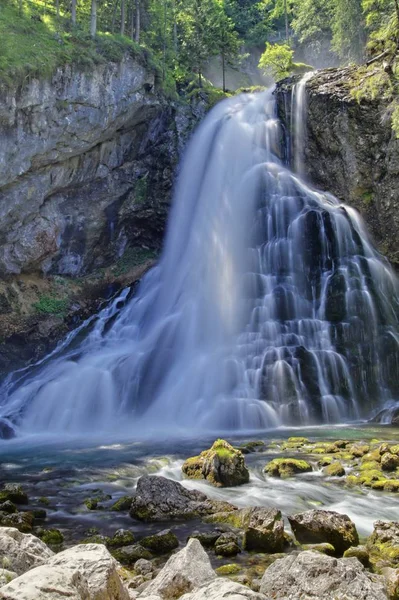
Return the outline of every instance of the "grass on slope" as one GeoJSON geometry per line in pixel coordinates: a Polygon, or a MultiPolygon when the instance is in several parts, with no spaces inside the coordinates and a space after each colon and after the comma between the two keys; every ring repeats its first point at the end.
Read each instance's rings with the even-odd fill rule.
{"type": "Polygon", "coordinates": [[[81,68],[90,68],[94,65],[107,61],[119,61],[126,52],[137,58],[144,57],[144,50],[137,44],[126,37],[99,32],[94,41],[87,32],[78,27],[72,29],[68,18],[62,16],[58,19],[54,12],[45,11],[41,0],[25,0],[22,14],[20,14],[15,0],[0,0],[0,84],[22,83],[26,78],[51,74],[56,67],[72,63],[81,68]]]}

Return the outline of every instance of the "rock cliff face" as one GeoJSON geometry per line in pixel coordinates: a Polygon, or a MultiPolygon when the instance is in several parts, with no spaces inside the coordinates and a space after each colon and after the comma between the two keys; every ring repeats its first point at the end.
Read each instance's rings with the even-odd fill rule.
{"type": "MultiPolygon", "coordinates": [[[[394,265],[399,266],[399,189],[398,185],[399,165],[399,141],[392,130],[388,108],[388,102],[381,98],[359,102],[351,96],[355,67],[340,69],[330,69],[317,72],[306,85],[307,106],[307,138],[304,158],[308,178],[315,186],[328,191],[355,208],[362,214],[379,249],[394,265]]],[[[291,121],[291,94],[295,78],[286,80],[278,85],[277,94],[280,117],[287,126],[291,121]]]]}
{"type": "MultiPolygon", "coordinates": [[[[107,290],[134,280],[150,265],[161,245],[171,194],[173,175],[180,153],[196,119],[189,107],[167,102],[154,91],[154,76],[140,63],[127,56],[121,63],[100,66],[90,73],[76,71],[71,67],[60,68],[50,80],[32,80],[22,87],[0,91],[0,329],[5,343],[12,335],[18,352],[17,338],[29,346],[29,337],[37,347],[39,338],[45,338],[44,347],[52,337],[56,338],[67,328],[65,317],[88,309],[90,303],[105,295],[107,290]]],[[[13,354],[13,344],[0,345],[0,368],[7,368],[13,354]]]]}

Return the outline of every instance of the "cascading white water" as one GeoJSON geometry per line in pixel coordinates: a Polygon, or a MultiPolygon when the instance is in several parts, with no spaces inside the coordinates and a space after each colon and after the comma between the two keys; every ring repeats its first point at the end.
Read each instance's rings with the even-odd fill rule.
{"type": "Polygon", "coordinates": [[[59,351],[33,369],[24,370],[9,377],[2,386],[0,415],[16,424],[19,433],[78,433],[165,430],[257,429],[289,424],[332,422],[366,417],[385,403],[395,400],[394,382],[399,363],[398,315],[398,283],[385,260],[373,249],[358,215],[328,194],[323,194],[308,187],[282,163],[282,134],[272,90],[261,94],[239,96],[221,103],[207,117],[190,144],[178,181],[164,251],[159,264],[144,277],[136,295],[115,316],[117,302],[100,314],[90,334],[79,345],[69,343],[77,339],[73,333],[59,351]]]}

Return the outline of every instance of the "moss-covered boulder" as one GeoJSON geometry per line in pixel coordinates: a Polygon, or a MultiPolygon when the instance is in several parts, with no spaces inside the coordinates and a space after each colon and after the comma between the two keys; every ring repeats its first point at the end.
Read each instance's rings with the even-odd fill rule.
{"type": "Polygon", "coordinates": [[[4,501],[5,502],[0,503],[0,512],[5,512],[3,513],[10,514],[17,513],[18,511],[16,505],[12,502],[8,500],[4,501]]]}
{"type": "Polygon", "coordinates": [[[160,555],[169,553],[179,546],[178,538],[176,536],[170,529],[168,529],[141,539],[140,541],[140,545],[149,550],[154,554],[160,555]]]}
{"type": "Polygon", "coordinates": [[[132,497],[130,496],[124,496],[120,498],[110,507],[110,510],[118,512],[128,511],[130,509],[132,502],[132,497]]]}
{"type": "Polygon", "coordinates": [[[21,485],[12,483],[8,483],[3,486],[3,488],[0,492],[0,502],[9,501],[15,504],[28,504],[28,495],[23,489],[21,485]]]}
{"type": "Polygon", "coordinates": [[[312,467],[307,461],[290,458],[278,458],[272,460],[265,466],[264,471],[270,476],[276,477],[285,478],[291,477],[297,474],[310,472],[312,471],[312,467]]]}
{"type": "Polygon", "coordinates": [[[216,542],[215,547],[215,553],[219,556],[228,557],[235,556],[242,551],[239,545],[239,540],[238,536],[231,532],[226,532],[219,536],[216,542]]]}
{"type": "Polygon", "coordinates": [[[213,485],[219,487],[230,487],[248,483],[249,479],[249,472],[245,464],[244,457],[241,451],[236,449],[224,440],[218,439],[214,443],[210,449],[204,451],[198,456],[187,459],[183,465],[182,470],[186,477],[193,479],[205,479],[213,485]]]}
{"type": "Polygon", "coordinates": [[[283,450],[288,450],[299,449],[303,446],[310,443],[309,439],[304,437],[290,437],[287,441],[283,442],[281,448],[283,450]]]}
{"type": "Polygon", "coordinates": [[[395,471],[398,467],[399,469],[399,455],[393,454],[389,452],[382,454],[381,461],[381,467],[383,471],[395,471]]]}
{"type": "Polygon", "coordinates": [[[318,510],[316,509],[303,513],[288,517],[292,529],[297,541],[302,544],[329,543],[335,548],[336,555],[342,555],[348,548],[359,544],[359,537],[355,525],[348,516],[331,511],[318,510]]]}
{"type": "Polygon", "coordinates": [[[20,532],[25,533],[31,533],[33,529],[34,521],[34,516],[32,512],[26,511],[28,512],[19,512],[11,514],[0,513],[0,526],[7,527],[13,527],[17,528],[20,532]]]}
{"type": "Polygon", "coordinates": [[[152,556],[151,552],[140,544],[133,544],[135,545],[126,546],[116,549],[111,549],[111,554],[122,564],[126,566],[131,567],[140,559],[150,560],[152,556]]]}
{"type": "Polygon", "coordinates": [[[112,537],[111,539],[110,537],[106,545],[109,547],[119,548],[125,546],[131,545],[134,543],[135,539],[133,532],[129,530],[125,529],[118,529],[112,537]]]}
{"type": "Polygon", "coordinates": [[[366,546],[361,545],[357,546],[353,546],[347,549],[344,553],[344,558],[357,558],[367,569],[370,565],[369,552],[366,546]]]}
{"type": "Polygon", "coordinates": [[[241,451],[243,454],[247,454],[252,453],[263,450],[264,449],[266,445],[263,441],[257,440],[253,441],[251,441],[243,444],[238,447],[237,450],[241,451]]]}
{"type": "Polygon", "coordinates": [[[344,467],[338,462],[333,462],[333,463],[325,467],[324,466],[323,472],[326,476],[331,477],[341,477],[345,476],[346,473],[344,467]]]}
{"type": "Polygon", "coordinates": [[[330,456],[327,455],[320,458],[317,463],[318,467],[321,468],[326,466],[331,465],[334,460],[335,459],[331,456],[330,456]]]}
{"type": "Polygon", "coordinates": [[[399,568],[399,522],[392,522],[378,521],[374,523],[374,531],[368,539],[366,543],[366,547],[369,553],[371,564],[375,570],[379,570],[385,567],[399,568]]]}
{"type": "Polygon", "coordinates": [[[349,452],[355,457],[361,457],[368,453],[370,450],[370,446],[366,444],[355,444],[351,446],[350,445],[349,452]]]}

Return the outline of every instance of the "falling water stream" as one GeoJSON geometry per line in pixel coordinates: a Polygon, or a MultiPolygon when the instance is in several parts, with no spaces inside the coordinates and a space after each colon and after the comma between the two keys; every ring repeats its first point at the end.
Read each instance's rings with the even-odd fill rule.
{"type": "Polygon", "coordinates": [[[10,375],[1,388],[0,415],[13,423],[19,436],[33,434],[75,435],[95,433],[140,433],[157,430],[178,435],[179,431],[245,431],[304,424],[337,423],[367,419],[385,406],[392,406],[398,398],[399,343],[397,314],[399,285],[387,262],[375,251],[359,215],[329,194],[314,190],[300,178],[303,168],[305,79],[294,94],[296,152],[294,161],[298,176],[284,162],[284,138],[272,90],[254,95],[242,95],[222,102],[211,112],[190,142],[177,184],[164,250],[158,265],[144,277],[134,298],[127,300],[127,292],[93,320],[91,332],[78,344],[76,331],[49,357],[34,367],[10,375]]]}

